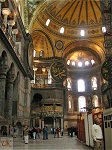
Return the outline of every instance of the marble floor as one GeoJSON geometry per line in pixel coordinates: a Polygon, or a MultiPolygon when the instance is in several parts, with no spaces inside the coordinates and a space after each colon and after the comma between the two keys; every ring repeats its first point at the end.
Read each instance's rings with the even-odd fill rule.
{"type": "MultiPolygon", "coordinates": [[[[28,144],[24,144],[24,142],[23,138],[19,137],[15,138],[13,138],[13,148],[9,147],[11,148],[6,148],[6,150],[10,150],[8,149],[13,150],[59,150],[57,149],[61,150],[65,150],[63,149],[68,150],[91,150],[93,149],[85,145],[79,141],[78,141],[76,137],[69,137],[66,135],[65,135],[61,138],[53,138],[53,135],[51,134],[50,133],[49,138],[50,139],[46,140],[41,139],[43,138],[34,140],[33,139],[29,139],[29,143],[28,144]]],[[[0,150],[2,150],[5,148],[0,148],[0,150]]]]}

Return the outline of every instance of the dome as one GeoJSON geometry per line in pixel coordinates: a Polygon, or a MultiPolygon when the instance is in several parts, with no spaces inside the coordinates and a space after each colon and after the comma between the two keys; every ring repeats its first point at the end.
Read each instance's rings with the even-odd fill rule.
{"type": "Polygon", "coordinates": [[[100,1],[82,0],[70,0],[66,1],[60,0],[62,1],[55,1],[48,4],[44,12],[45,12],[48,17],[52,18],[52,20],[58,24],[62,24],[66,27],[67,26],[74,28],[75,27],[89,26],[91,27],[92,26],[99,25],[101,22],[100,5],[100,1]]]}
{"type": "Polygon", "coordinates": [[[42,8],[38,11],[38,9],[35,16],[33,19],[33,24],[36,24],[36,21],[38,21],[40,25],[47,29],[48,31],[53,33],[59,35],[59,31],[62,26],[65,28],[65,32],[63,36],[71,36],[71,38],[78,35],[79,34],[77,30],[86,28],[85,29],[87,33],[85,33],[89,36],[92,36],[93,34],[97,36],[100,34],[101,34],[101,20],[100,5],[100,1],[92,0],[94,1],[88,0],[74,0],[64,1],[62,0],[54,1],[50,0],[52,1],[47,2],[45,6],[45,3],[42,8]],[[50,19],[50,23],[49,26],[46,26],[46,23],[47,19],[50,19]],[[90,28],[89,29],[89,30],[86,29],[90,28]]]}
{"type": "MultiPolygon", "coordinates": [[[[86,42],[88,41],[94,43],[94,47],[96,47],[95,44],[100,48],[97,49],[103,49],[103,34],[101,30],[102,25],[100,7],[100,1],[92,0],[54,0],[48,0],[41,3],[38,7],[35,12],[30,24],[30,33],[33,39],[34,48],[37,52],[37,56],[39,56],[40,51],[43,50],[44,52],[43,57],[52,57],[57,56],[62,57],[66,54],[65,50],[69,47],[75,42],[81,40],[79,41],[85,40],[86,42]],[[80,33],[83,29],[85,33],[85,37],[81,37],[80,33]],[[61,27],[62,28],[64,29],[64,33],[60,33],[60,32],[61,27]],[[49,24],[46,24],[48,20],[49,20],[49,24]],[[99,45],[97,45],[98,42],[99,45]]],[[[103,59],[104,59],[104,50],[102,50],[101,54],[100,54],[103,59]]],[[[99,53],[99,52],[100,51],[95,48],[96,54],[99,53]]],[[[67,54],[70,49],[69,50],[67,49],[67,54]]]]}

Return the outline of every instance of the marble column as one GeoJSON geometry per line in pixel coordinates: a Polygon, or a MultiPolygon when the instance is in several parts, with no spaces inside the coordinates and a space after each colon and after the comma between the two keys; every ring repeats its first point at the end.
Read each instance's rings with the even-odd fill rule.
{"type": "Polygon", "coordinates": [[[44,120],[42,120],[42,130],[44,127],[44,120]]]}
{"type": "Polygon", "coordinates": [[[8,66],[6,65],[0,65],[0,116],[4,116],[5,102],[5,93],[6,79],[6,75],[8,66]]]}
{"type": "Polygon", "coordinates": [[[6,94],[7,98],[6,103],[7,112],[6,116],[10,125],[10,122],[12,125],[12,111],[13,97],[13,89],[14,77],[14,73],[13,75],[12,70],[9,70],[8,74],[7,75],[7,85],[6,83],[7,87],[6,85],[7,90],[6,88],[7,93],[6,94]]]}
{"type": "Polygon", "coordinates": [[[13,117],[16,117],[17,116],[17,112],[18,110],[17,109],[18,105],[17,107],[19,98],[18,94],[19,92],[19,76],[18,74],[14,82],[14,86],[13,89],[14,87],[13,94],[13,107],[12,105],[13,109],[12,107],[12,113],[13,117]]]}
{"type": "Polygon", "coordinates": [[[35,127],[35,117],[33,120],[33,127],[35,127]]]}
{"type": "Polygon", "coordinates": [[[41,130],[41,119],[39,119],[39,127],[41,130]]]}
{"type": "Polygon", "coordinates": [[[56,126],[56,120],[55,117],[53,121],[55,121],[53,123],[55,129],[56,126]]]}
{"type": "Polygon", "coordinates": [[[61,118],[61,129],[63,129],[63,118],[61,118]]]}

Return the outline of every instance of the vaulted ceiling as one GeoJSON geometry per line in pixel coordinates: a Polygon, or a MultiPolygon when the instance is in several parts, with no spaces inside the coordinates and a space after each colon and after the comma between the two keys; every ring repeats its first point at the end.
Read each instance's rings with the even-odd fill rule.
{"type": "Polygon", "coordinates": [[[100,10],[100,1],[92,0],[46,0],[39,2],[36,8],[35,6],[35,11],[32,16],[33,16],[30,23],[29,30],[33,40],[34,48],[37,52],[37,58],[39,55],[39,51],[43,50],[44,52],[44,57],[55,57],[53,56],[63,57],[67,60],[69,55],[71,56],[68,58],[72,58],[77,59],[77,55],[81,52],[82,52],[84,57],[93,56],[98,60],[98,63],[102,63],[104,61],[105,57],[105,51],[103,45],[103,41],[104,39],[101,28],[102,26],[102,20],[100,10]],[[85,32],[85,36],[83,37],[80,36],[80,31],[82,30],[86,31],[85,32]],[[64,26],[64,34],[60,33],[60,28],[64,26]],[[50,19],[50,23],[47,27],[46,24],[47,19],[50,19]]]}

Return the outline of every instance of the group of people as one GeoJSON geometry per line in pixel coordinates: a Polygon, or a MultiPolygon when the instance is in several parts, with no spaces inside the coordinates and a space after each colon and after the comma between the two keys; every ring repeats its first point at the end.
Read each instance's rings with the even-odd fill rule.
{"type": "Polygon", "coordinates": [[[10,135],[14,138],[16,138],[17,134],[17,130],[15,126],[10,127],[8,131],[6,126],[5,125],[1,132],[2,135],[5,136],[10,135]]]}
{"type": "MultiPolygon", "coordinates": [[[[92,136],[94,143],[94,150],[103,150],[103,138],[102,129],[100,125],[100,120],[97,118],[94,119],[94,124],[92,126],[92,136]]],[[[35,140],[36,138],[40,139],[40,136],[41,130],[38,126],[37,128],[35,127],[30,128],[27,126],[26,125],[23,131],[23,135],[25,144],[28,144],[28,139],[30,138],[31,140],[31,138],[35,140]]],[[[55,137],[59,138],[63,136],[63,129],[60,129],[58,126],[57,128],[53,128],[52,132],[53,130],[54,139],[55,137]]],[[[78,133],[77,128],[73,126],[69,128],[67,128],[68,134],[68,136],[73,137],[75,134],[77,137],[78,133]]],[[[47,126],[44,126],[42,133],[43,131],[43,140],[49,139],[48,138],[48,133],[49,131],[47,126]]],[[[10,134],[12,137],[16,137],[16,129],[17,128],[13,127],[11,128],[10,129],[10,134]]],[[[7,132],[5,127],[2,131],[2,135],[7,135],[7,132]]]]}
{"type": "MultiPolygon", "coordinates": [[[[40,139],[40,136],[41,130],[38,126],[37,128],[35,127],[30,128],[27,126],[26,125],[23,131],[23,136],[25,144],[28,144],[28,139],[31,138],[29,139],[34,139],[35,141],[36,138],[40,139]]],[[[55,137],[59,138],[63,136],[63,129],[61,129],[57,127],[58,128],[53,128],[53,133],[55,139],[55,137]]],[[[48,138],[48,136],[49,130],[47,126],[44,126],[43,131],[42,129],[43,135],[43,140],[47,140],[48,138]]]]}
{"type": "Polygon", "coordinates": [[[55,128],[54,126],[53,130],[54,138],[55,138],[57,134],[57,138],[59,138],[63,136],[63,127],[61,130],[59,127],[55,128]]]}
{"type": "Polygon", "coordinates": [[[68,136],[71,137],[75,136],[75,134],[78,138],[78,131],[77,127],[71,126],[73,127],[67,128],[68,136]]]}
{"type": "Polygon", "coordinates": [[[27,126],[26,125],[23,131],[23,135],[25,143],[26,144],[28,144],[28,139],[30,138],[31,140],[31,138],[35,140],[37,138],[41,139],[40,138],[41,129],[38,127],[37,128],[35,127],[30,128],[27,126]]]}
{"type": "Polygon", "coordinates": [[[30,140],[32,137],[35,141],[36,138],[40,139],[40,137],[41,129],[39,127],[35,128],[37,127],[33,127],[29,129],[29,136],[30,140]]]}

